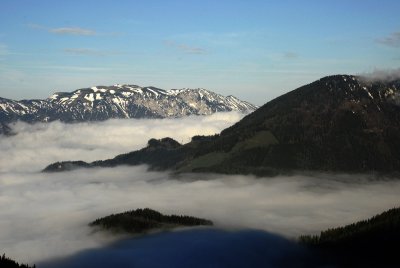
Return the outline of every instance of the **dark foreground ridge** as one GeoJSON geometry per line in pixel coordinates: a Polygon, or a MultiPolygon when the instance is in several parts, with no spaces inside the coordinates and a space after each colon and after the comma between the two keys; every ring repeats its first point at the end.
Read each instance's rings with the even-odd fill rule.
{"type": "Polygon", "coordinates": [[[143,209],[138,209],[108,216],[98,219],[90,223],[89,226],[96,227],[112,232],[119,233],[142,234],[154,230],[166,230],[179,227],[196,226],[203,226],[201,225],[209,226],[213,225],[213,222],[209,220],[188,216],[178,215],[164,215],[154,210],[147,208],[143,209]]]}
{"type": "Polygon", "coordinates": [[[210,136],[195,136],[190,143],[182,145],[169,138],[158,140],[150,140],[147,147],[140,150],[120,155],[112,159],[90,163],[71,161],[57,163],[47,166],[44,171],[63,171],[81,167],[112,167],[120,165],[133,165],[148,164],[152,170],[172,170],[176,172],[213,172],[229,174],[253,174],[263,176],[270,176],[298,171],[345,172],[355,173],[372,172],[392,174],[400,171],[400,80],[388,81],[367,81],[355,76],[337,75],[323,78],[279,97],[267,103],[231,127],[224,130],[218,135],[210,136]]]}
{"type": "Polygon", "coordinates": [[[24,264],[20,264],[15,261],[11,259],[6,257],[4,253],[0,258],[0,267],[3,268],[34,268],[37,266],[29,266],[24,264]]]}
{"type": "Polygon", "coordinates": [[[400,267],[400,262],[398,256],[398,248],[400,241],[400,208],[395,208],[368,219],[342,227],[327,230],[316,236],[304,236],[300,237],[300,243],[304,244],[313,249],[319,251],[323,254],[325,261],[330,262],[341,267],[400,267]]]}

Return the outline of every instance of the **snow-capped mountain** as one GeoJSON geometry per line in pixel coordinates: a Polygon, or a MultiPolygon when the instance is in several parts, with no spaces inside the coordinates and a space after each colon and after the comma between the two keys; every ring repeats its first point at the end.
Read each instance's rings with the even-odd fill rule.
{"type": "Polygon", "coordinates": [[[27,100],[17,101],[0,98],[0,122],[4,124],[19,120],[27,122],[47,122],[57,120],[68,122],[95,121],[104,120],[111,118],[155,118],[178,117],[190,115],[207,115],[215,112],[234,111],[250,112],[258,108],[247,102],[240,100],[233,96],[223,96],[205,89],[179,89],[165,90],[153,87],[140,87],[136,85],[117,85],[111,86],[101,86],[79,89],[72,92],[60,92],[56,93],[44,100],[27,100]]]}

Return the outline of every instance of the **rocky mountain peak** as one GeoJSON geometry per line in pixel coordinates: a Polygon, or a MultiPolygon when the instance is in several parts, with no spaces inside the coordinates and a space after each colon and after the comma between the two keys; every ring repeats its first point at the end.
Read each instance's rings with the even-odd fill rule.
{"type": "Polygon", "coordinates": [[[239,111],[247,113],[255,110],[258,107],[246,102],[231,96],[226,97],[205,89],[189,89],[187,88],[166,90],[150,86],[145,87],[141,87],[137,85],[123,84],[117,84],[112,86],[95,86],[88,88],[83,88],[70,92],[58,92],[43,100],[29,100],[17,101],[0,98],[0,123],[6,124],[18,120],[32,123],[35,122],[47,122],[57,120],[68,122],[97,121],[112,118],[155,118],[178,117],[190,115],[207,115],[216,112],[235,111],[239,111]]]}

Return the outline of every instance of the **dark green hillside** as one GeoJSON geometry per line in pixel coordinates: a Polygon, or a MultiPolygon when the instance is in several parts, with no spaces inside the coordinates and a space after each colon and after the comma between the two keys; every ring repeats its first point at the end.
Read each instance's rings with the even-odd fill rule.
{"type": "Polygon", "coordinates": [[[143,209],[138,209],[108,216],[96,220],[88,224],[93,227],[99,227],[109,231],[135,234],[139,234],[154,230],[162,229],[163,230],[171,229],[179,227],[207,225],[214,225],[211,221],[190,216],[164,215],[154,210],[147,208],[143,209]]]}
{"type": "Polygon", "coordinates": [[[400,171],[400,81],[382,82],[367,82],[355,76],[339,75],[324,78],[285,94],[269,102],[233,126],[222,131],[221,134],[208,137],[195,136],[189,144],[181,145],[169,138],[149,141],[148,147],[141,150],[118,156],[113,159],[89,163],[64,162],[48,166],[44,171],[56,171],[63,170],[63,166],[86,167],[149,164],[150,168],[162,170],[169,169],[179,172],[212,172],[238,174],[272,175],[296,171],[312,170],[316,171],[371,172],[394,173],[400,171]]]}
{"type": "Polygon", "coordinates": [[[164,170],[172,167],[177,163],[184,160],[190,153],[190,149],[188,150],[176,141],[170,138],[164,138],[159,140],[153,139],[149,140],[147,147],[137,151],[119,155],[112,159],[95,161],[91,163],[87,163],[83,161],[74,161],[56,162],[46,167],[43,171],[46,172],[55,172],[72,170],[78,168],[103,167],[114,167],[120,165],[134,165],[149,164],[153,169],[164,170]]]}
{"type": "Polygon", "coordinates": [[[225,151],[232,150],[237,143],[246,142],[261,132],[270,131],[277,141],[268,148],[259,146],[257,151],[248,152],[244,150],[236,157],[234,163],[225,162],[226,168],[237,167],[243,161],[243,166],[252,165],[256,167],[283,169],[349,171],[391,171],[398,170],[400,166],[400,108],[398,101],[400,94],[400,81],[366,83],[353,76],[343,76],[339,75],[324,78],[290,92],[275,99],[266,104],[233,126],[223,131],[215,146],[225,151]],[[255,154],[259,157],[251,161],[240,160],[240,156],[244,158],[249,154],[255,154]]]}
{"type": "Polygon", "coordinates": [[[300,237],[300,242],[314,249],[320,250],[328,260],[340,265],[352,267],[400,267],[400,262],[398,255],[400,240],[400,208],[395,208],[366,220],[342,227],[327,230],[316,236],[304,236],[300,237]]]}

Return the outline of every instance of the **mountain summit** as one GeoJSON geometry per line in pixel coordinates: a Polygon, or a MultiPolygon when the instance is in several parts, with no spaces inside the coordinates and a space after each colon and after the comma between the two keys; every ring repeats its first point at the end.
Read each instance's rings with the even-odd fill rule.
{"type": "Polygon", "coordinates": [[[36,122],[48,122],[56,120],[67,122],[95,121],[104,120],[112,118],[155,118],[178,117],[190,115],[207,115],[215,112],[234,111],[240,111],[247,112],[254,111],[257,107],[247,102],[240,100],[233,96],[223,96],[205,89],[179,89],[165,90],[153,87],[141,87],[134,85],[117,85],[111,86],[98,86],[89,88],[79,89],[72,92],[60,92],[56,93],[44,100],[27,100],[17,101],[0,98],[0,123],[5,124],[18,120],[31,123],[36,122]]]}
{"type": "MultiPolygon", "coordinates": [[[[57,163],[49,166],[46,171],[60,171],[78,167],[129,165],[147,164],[154,169],[171,169],[180,172],[210,172],[270,175],[285,172],[310,170],[321,171],[362,172],[398,172],[400,168],[400,81],[369,81],[360,77],[344,75],[326,77],[285,94],[267,103],[231,127],[224,130],[218,135],[207,137],[201,136],[193,137],[191,142],[184,145],[164,146],[154,146],[155,142],[151,140],[145,149],[118,156],[113,159],[91,163],[73,162],[57,163]]],[[[161,139],[159,144],[172,143],[169,139],[161,139]]]]}
{"type": "Polygon", "coordinates": [[[283,169],[316,170],[333,171],[400,171],[400,80],[384,81],[374,81],[361,77],[346,75],[335,75],[326,77],[292,91],[269,102],[233,126],[223,131],[218,143],[229,144],[225,150],[242,142],[247,144],[261,133],[268,133],[277,139],[271,144],[259,144],[248,150],[242,150],[239,158],[232,156],[229,162],[239,161],[243,166],[268,167],[283,169]],[[252,161],[247,163],[240,159],[248,154],[253,155],[252,161]]]}

